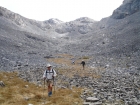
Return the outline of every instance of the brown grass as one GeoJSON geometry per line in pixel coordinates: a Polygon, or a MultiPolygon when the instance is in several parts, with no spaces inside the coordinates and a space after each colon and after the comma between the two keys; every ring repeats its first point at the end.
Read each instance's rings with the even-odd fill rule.
{"type": "Polygon", "coordinates": [[[51,58],[47,59],[47,61],[52,62],[59,64],[64,65],[64,67],[58,68],[57,69],[59,73],[64,75],[70,78],[74,77],[72,76],[76,74],[77,74],[82,77],[84,76],[88,76],[94,78],[100,78],[100,74],[93,72],[96,70],[104,70],[104,68],[98,68],[100,67],[96,68],[91,68],[86,65],[85,68],[85,69],[84,71],[81,64],[80,64],[83,59],[86,63],[93,57],[84,56],[82,57],[75,57],[71,55],[67,54],[60,54],[55,56],[58,56],[58,58],[51,58]],[[75,62],[75,64],[72,64],[72,63],[71,59],[73,59],[71,58],[76,59],[75,62]],[[93,71],[91,72],[88,71],[93,71]]]}
{"type": "MultiPolygon", "coordinates": [[[[73,90],[67,89],[56,89],[54,94],[54,91],[52,97],[48,97],[47,94],[47,90],[45,87],[45,91],[43,87],[40,87],[34,84],[26,82],[19,78],[18,77],[16,72],[0,72],[0,81],[2,81],[4,82],[6,86],[4,87],[0,87],[0,105],[28,105],[29,103],[35,105],[42,105],[45,101],[45,104],[44,105],[74,105],[74,103],[78,102],[78,104],[76,105],[82,105],[82,98],[81,100],[80,95],[82,91],[82,89],[78,88],[73,88],[73,90]]],[[[42,82],[43,84],[43,81],[42,82]]]]}

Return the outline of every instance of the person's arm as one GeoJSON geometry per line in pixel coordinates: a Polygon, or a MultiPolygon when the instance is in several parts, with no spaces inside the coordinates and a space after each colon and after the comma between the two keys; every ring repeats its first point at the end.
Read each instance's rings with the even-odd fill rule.
{"type": "Polygon", "coordinates": [[[57,76],[55,69],[54,71],[53,77],[54,75],[54,77],[57,76]]]}

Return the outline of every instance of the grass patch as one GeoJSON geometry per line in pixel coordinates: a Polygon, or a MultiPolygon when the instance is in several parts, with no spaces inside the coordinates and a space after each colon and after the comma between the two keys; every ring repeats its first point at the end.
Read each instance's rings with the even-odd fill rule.
{"type": "Polygon", "coordinates": [[[90,59],[90,57],[86,56],[85,56],[80,59],[90,59]]]}
{"type": "MultiPolygon", "coordinates": [[[[79,102],[77,105],[82,105],[82,98],[81,100],[80,95],[82,91],[82,89],[78,88],[73,88],[73,90],[67,89],[55,89],[55,94],[53,90],[53,95],[52,97],[48,97],[47,94],[47,89],[44,90],[44,86],[40,87],[36,85],[25,81],[19,78],[16,72],[0,72],[0,81],[3,81],[5,83],[5,87],[0,87],[0,105],[26,105],[30,104],[37,105],[42,105],[45,101],[45,104],[44,105],[75,105],[72,103],[79,102]]],[[[43,84],[43,81],[42,82],[43,84]]]]}
{"type": "Polygon", "coordinates": [[[62,67],[60,68],[56,68],[57,72],[59,72],[59,74],[64,75],[67,77],[72,78],[74,74],[75,75],[76,74],[77,76],[77,74],[82,77],[87,76],[95,78],[100,78],[100,74],[99,73],[95,73],[94,70],[96,69],[96,71],[99,70],[101,70],[101,68],[96,68],[92,68],[88,67],[87,62],[88,64],[88,62],[91,58],[89,56],[85,56],[78,58],[80,57],[75,57],[71,55],[67,54],[58,54],[56,58],[51,58],[47,59],[47,61],[62,65],[62,67]],[[84,71],[83,68],[81,64],[82,59],[83,60],[86,62],[85,69],[84,71]],[[75,61],[75,64],[72,64],[72,59],[76,60],[75,61]],[[93,72],[88,72],[91,71],[93,72]]]}

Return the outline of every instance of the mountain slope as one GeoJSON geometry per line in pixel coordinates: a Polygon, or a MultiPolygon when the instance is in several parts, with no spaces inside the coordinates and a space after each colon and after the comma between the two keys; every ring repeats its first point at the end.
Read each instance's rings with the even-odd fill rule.
{"type": "Polygon", "coordinates": [[[66,53],[71,54],[77,56],[89,56],[92,58],[88,65],[92,65],[96,61],[101,63],[105,65],[109,62],[113,62],[106,59],[115,59],[132,58],[124,64],[135,65],[133,66],[139,67],[140,47],[140,22],[139,15],[140,17],[139,4],[139,0],[124,0],[123,4],[113,12],[113,13],[110,17],[102,19],[101,21],[95,21],[86,17],[84,17],[65,23],[57,19],[50,19],[42,22],[34,20],[28,19],[12,12],[0,6],[0,48],[2,49],[0,52],[1,65],[1,69],[8,70],[14,69],[31,68],[36,67],[34,66],[40,67],[44,66],[46,62],[46,58],[52,57],[60,53],[66,53]],[[124,16],[122,13],[125,11],[129,11],[129,15],[124,16]],[[128,7],[129,4],[129,9],[128,7]],[[131,6],[131,11],[130,9],[131,6]]]}

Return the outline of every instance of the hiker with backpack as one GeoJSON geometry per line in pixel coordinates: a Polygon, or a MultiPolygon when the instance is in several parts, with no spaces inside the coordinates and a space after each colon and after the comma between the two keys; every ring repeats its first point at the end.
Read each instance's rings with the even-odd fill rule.
{"type": "Polygon", "coordinates": [[[85,64],[85,61],[83,59],[81,63],[82,65],[84,71],[85,64]]]}
{"type": "Polygon", "coordinates": [[[43,75],[44,81],[46,80],[47,81],[48,91],[48,96],[51,96],[52,94],[52,89],[54,81],[54,77],[57,75],[55,71],[52,67],[52,65],[48,64],[47,63],[47,68],[44,73],[43,75]]]}

